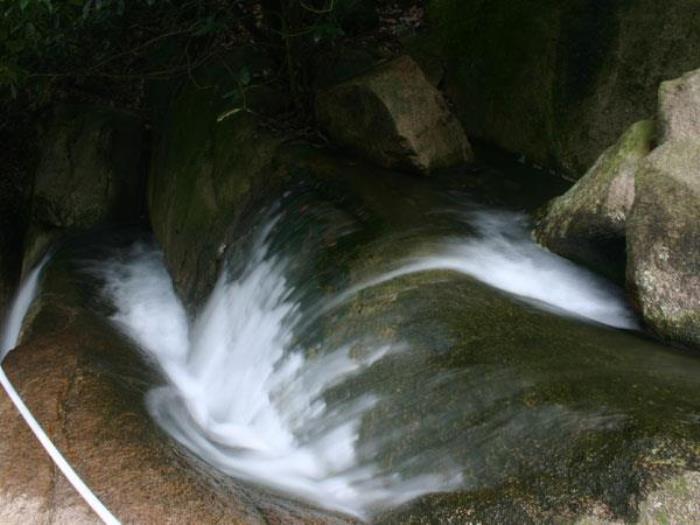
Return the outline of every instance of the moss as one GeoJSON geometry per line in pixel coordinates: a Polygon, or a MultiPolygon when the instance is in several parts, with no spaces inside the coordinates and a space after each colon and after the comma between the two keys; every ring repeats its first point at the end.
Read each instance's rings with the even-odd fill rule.
{"type": "Polygon", "coordinates": [[[634,124],[616,143],[605,151],[589,171],[567,192],[549,203],[534,232],[536,240],[552,251],[586,266],[623,284],[626,264],[625,241],[626,220],[634,201],[635,185],[635,176],[640,164],[653,148],[656,130],[654,120],[645,120],[634,124]]]}
{"type": "Polygon", "coordinates": [[[697,205],[697,196],[700,192],[695,176],[700,158],[695,144],[679,141],[665,144],[655,150],[642,165],[636,177],[637,195],[627,225],[628,285],[650,327],[662,336],[695,349],[700,345],[699,296],[697,273],[700,266],[700,234],[696,226],[700,217],[697,205]]]}

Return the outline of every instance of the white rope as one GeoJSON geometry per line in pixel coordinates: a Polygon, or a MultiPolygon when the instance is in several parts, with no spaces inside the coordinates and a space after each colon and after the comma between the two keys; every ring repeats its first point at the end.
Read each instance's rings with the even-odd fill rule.
{"type": "MultiPolygon", "coordinates": [[[[79,476],[66,460],[34,417],[0,366],[0,383],[18,411],[53,461],[80,495],[106,525],[120,525],[119,521],[106,507],[79,476]]],[[[51,256],[47,255],[32,271],[22,284],[13,303],[4,327],[4,335],[0,341],[0,364],[4,357],[17,343],[22,322],[35,295],[39,274],[51,256]]]]}
{"type": "Polygon", "coordinates": [[[105,506],[90,489],[70,465],[52,442],[39,423],[31,413],[5,374],[4,370],[0,366],[0,383],[25,421],[53,461],[77,491],[105,524],[110,525],[120,525],[119,521],[105,506]]]}

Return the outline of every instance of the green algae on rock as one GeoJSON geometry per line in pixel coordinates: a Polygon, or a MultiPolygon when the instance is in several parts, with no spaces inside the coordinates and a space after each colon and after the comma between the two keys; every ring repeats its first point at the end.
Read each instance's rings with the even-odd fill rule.
{"type": "Polygon", "coordinates": [[[653,148],[655,140],[655,122],[647,120],[636,123],[621,137],[617,143],[606,150],[592,167],[568,192],[550,202],[534,233],[536,240],[553,252],[583,264],[620,281],[624,281],[625,251],[625,231],[627,216],[633,204],[635,195],[635,176],[641,162],[653,148]]]}
{"type": "Polygon", "coordinates": [[[386,418],[391,415],[392,431],[402,439],[376,451],[383,468],[408,473],[421,466],[413,458],[417,450],[441,450],[425,461],[450,460],[439,464],[439,470],[449,476],[457,467],[463,476],[463,487],[453,493],[428,495],[379,516],[378,523],[491,522],[536,523],[570,521],[589,515],[602,515],[609,520],[632,520],[644,510],[638,506],[665,480],[698,472],[700,429],[693,419],[697,409],[698,360],[675,353],[639,336],[540,312],[469,278],[450,272],[428,272],[400,278],[366,290],[336,315],[336,321],[326,327],[326,337],[343,339],[343,332],[372,333],[385,342],[405,345],[405,349],[377,364],[361,378],[336,390],[341,399],[351,390],[377,392],[382,401],[365,417],[360,440],[386,434],[386,418]]]}

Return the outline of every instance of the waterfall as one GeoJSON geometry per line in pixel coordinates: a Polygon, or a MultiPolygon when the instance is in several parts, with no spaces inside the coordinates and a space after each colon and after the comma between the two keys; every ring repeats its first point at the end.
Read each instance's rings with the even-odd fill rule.
{"type": "Polygon", "coordinates": [[[363,517],[368,509],[398,504],[433,489],[438,482],[433,474],[406,480],[385,480],[369,465],[359,465],[355,446],[362,417],[376,402],[371,393],[331,410],[323,400],[323,393],[399,349],[383,346],[366,349],[362,356],[351,355],[351,343],[308,360],[303,349],[294,347],[294,332],[302,318],[299,304],[292,299],[293,290],[285,276],[287,260],[268,254],[267,227],[252,250],[242,274],[232,281],[223,272],[202,311],[190,325],[163,265],[161,252],[136,244],[128,261],[114,260],[102,269],[106,290],[118,309],[111,319],[159,364],[169,384],[150,391],[147,401],[151,414],[171,435],[218,469],[243,479],[257,482],[331,509],[363,517]]]}
{"type": "MultiPolygon", "coordinates": [[[[562,259],[543,251],[529,240],[518,215],[482,211],[469,219],[478,232],[474,237],[441,239],[430,256],[411,259],[342,293],[319,298],[311,307],[300,302],[298,291],[288,277],[294,257],[305,257],[282,249],[272,252],[271,234],[275,221],[262,228],[251,248],[245,252],[243,268],[234,274],[225,268],[200,312],[190,320],[175,292],[160,252],[154,247],[137,243],[126,256],[117,257],[100,267],[106,294],[117,308],[111,320],[161,368],[165,384],[150,391],[146,399],[150,413],[170,435],[214,467],[233,476],[258,483],[324,507],[363,517],[430,492],[453,490],[461,486],[463,466],[434,450],[424,451],[424,457],[408,459],[410,475],[380,467],[371,456],[378,443],[360,444],[361,421],[384,399],[371,390],[330,405],[325,394],[389,358],[398,358],[411,350],[400,344],[384,345],[365,340],[349,340],[339,347],[301,347],[297,334],[316,319],[340,307],[363,290],[411,273],[445,269],[465,273],[543,309],[632,329],[634,319],[621,297],[604,281],[562,259]]],[[[540,415],[545,421],[560,420],[562,430],[575,418],[560,407],[549,408],[540,415]]],[[[452,373],[432,379],[438,389],[461,379],[452,373]]],[[[401,438],[401,428],[395,428],[381,438],[385,444],[401,438]]],[[[506,376],[502,384],[519,385],[519,379],[506,376]]]]}
{"type": "Polygon", "coordinates": [[[31,270],[18,289],[18,290],[9,310],[3,326],[2,337],[0,341],[0,362],[17,344],[19,339],[23,321],[30,307],[37,295],[39,290],[39,282],[42,271],[50,259],[48,254],[31,270]]]}

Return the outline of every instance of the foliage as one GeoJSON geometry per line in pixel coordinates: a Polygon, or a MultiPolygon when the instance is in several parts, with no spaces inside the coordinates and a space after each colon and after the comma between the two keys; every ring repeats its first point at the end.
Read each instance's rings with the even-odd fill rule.
{"type": "MultiPolygon", "coordinates": [[[[300,104],[308,84],[304,71],[317,48],[329,45],[344,34],[344,20],[364,7],[368,0],[15,0],[0,0],[0,102],[5,108],[10,100],[19,101],[23,108],[35,109],[49,102],[59,94],[89,83],[104,91],[121,82],[138,82],[150,78],[168,78],[187,74],[214,54],[244,42],[262,46],[275,56],[280,66],[278,76],[287,83],[295,101],[300,104]]],[[[232,87],[239,98],[251,79],[234,79],[232,87]]]]}

